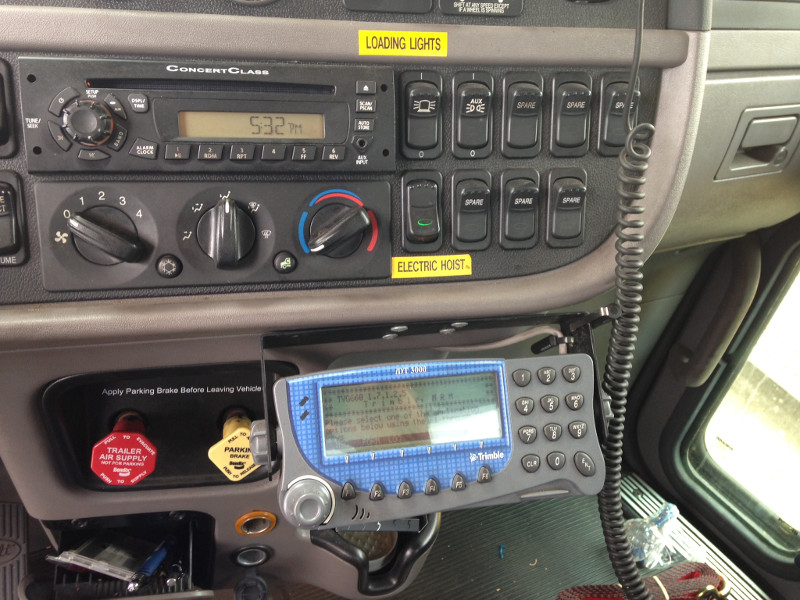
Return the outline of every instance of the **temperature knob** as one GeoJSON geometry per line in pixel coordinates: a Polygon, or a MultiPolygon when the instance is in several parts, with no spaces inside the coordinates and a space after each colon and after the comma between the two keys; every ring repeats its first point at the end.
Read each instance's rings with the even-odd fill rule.
{"type": "Polygon", "coordinates": [[[137,230],[131,219],[121,210],[107,206],[95,206],[73,216],[68,221],[76,249],[86,260],[95,264],[106,266],[114,265],[123,262],[137,262],[144,254],[144,247],[139,239],[137,230]]]}
{"type": "Polygon", "coordinates": [[[64,109],[62,120],[63,127],[67,135],[73,140],[85,146],[98,146],[107,142],[111,137],[114,127],[114,123],[111,113],[104,105],[94,100],[83,99],[76,102],[64,109]]]}
{"type": "Polygon", "coordinates": [[[328,520],[333,506],[331,490],[319,480],[305,477],[292,484],[287,491],[282,501],[282,510],[287,520],[294,526],[307,529],[323,524],[328,520]]]}
{"type": "Polygon", "coordinates": [[[363,237],[363,233],[371,224],[369,216],[364,208],[360,206],[334,203],[325,206],[315,213],[309,225],[309,238],[308,247],[311,252],[322,254],[335,258],[342,258],[353,254],[361,244],[363,237]]]}
{"type": "Polygon", "coordinates": [[[235,200],[224,196],[215,206],[201,217],[197,227],[197,236],[198,242],[204,252],[213,259],[217,268],[224,269],[235,268],[242,259],[247,255],[254,245],[256,232],[255,225],[245,212],[237,206],[235,200]]]}

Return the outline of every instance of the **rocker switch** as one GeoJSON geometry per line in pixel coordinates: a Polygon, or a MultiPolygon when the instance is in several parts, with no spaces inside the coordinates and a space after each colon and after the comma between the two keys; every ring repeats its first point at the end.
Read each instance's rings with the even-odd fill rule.
{"type": "Polygon", "coordinates": [[[412,243],[430,243],[436,241],[440,234],[441,230],[439,211],[439,189],[434,181],[415,181],[407,185],[405,199],[408,204],[405,212],[407,216],[406,231],[406,238],[412,243]]]}
{"type": "Polygon", "coordinates": [[[431,82],[420,81],[408,84],[405,91],[406,99],[406,145],[411,148],[423,150],[436,147],[439,142],[441,123],[440,113],[441,93],[438,87],[431,82]]]}

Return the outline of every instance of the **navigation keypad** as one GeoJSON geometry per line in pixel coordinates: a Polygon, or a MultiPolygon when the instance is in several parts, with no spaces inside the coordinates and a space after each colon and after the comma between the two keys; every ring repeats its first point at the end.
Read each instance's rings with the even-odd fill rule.
{"type": "Polygon", "coordinates": [[[578,360],[576,355],[547,359],[537,359],[536,363],[528,362],[528,369],[522,359],[519,366],[509,363],[507,374],[509,403],[513,404],[512,415],[512,430],[516,432],[515,462],[534,487],[555,477],[559,479],[570,478],[575,482],[597,475],[597,461],[602,460],[593,424],[592,406],[585,399],[593,393],[592,366],[578,360]]]}

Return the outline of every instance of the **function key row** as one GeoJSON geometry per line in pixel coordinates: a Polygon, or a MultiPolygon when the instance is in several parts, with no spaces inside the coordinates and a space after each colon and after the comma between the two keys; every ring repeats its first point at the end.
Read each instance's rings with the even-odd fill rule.
{"type": "MultiPolygon", "coordinates": [[[[573,462],[579,473],[586,477],[591,477],[598,471],[593,459],[585,452],[579,451],[573,455],[573,462]]],[[[557,471],[563,469],[567,461],[566,456],[563,452],[555,451],[546,455],[546,462],[550,469],[557,471]]],[[[529,473],[534,473],[538,472],[541,466],[541,458],[535,454],[529,454],[522,457],[521,462],[523,469],[529,473]]]]}
{"type": "MultiPolygon", "coordinates": [[[[386,488],[379,482],[375,482],[372,486],[369,493],[369,499],[373,501],[378,501],[383,500],[386,496],[386,488]]],[[[461,473],[457,472],[454,476],[451,483],[450,490],[457,492],[467,489],[467,478],[461,473]]],[[[404,480],[398,485],[397,492],[398,499],[408,499],[415,493],[411,483],[404,480]]],[[[428,496],[437,495],[441,489],[439,482],[436,478],[429,478],[425,485],[424,494],[428,496]]],[[[351,500],[356,498],[357,494],[356,489],[353,483],[348,481],[344,485],[342,489],[341,496],[342,500],[351,500]]],[[[477,475],[476,482],[481,484],[490,482],[492,478],[492,473],[489,467],[484,465],[479,468],[477,475]]]]}
{"type": "MultiPolygon", "coordinates": [[[[560,400],[558,396],[548,394],[540,398],[539,402],[543,410],[547,413],[554,413],[560,407],[560,400]]],[[[522,415],[528,415],[533,412],[535,405],[535,401],[529,397],[518,397],[515,402],[515,406],[518,413],[522,415]]],[[[564,402],[570,410],[576,411],[583,407],[584,402],[584,398],[583,394],[577,393],[569,393],[564,398],[564,402]]]]}
{"type": "MultiPolygon", "coordinates": [[[[537,379],[544,385],[551,385],[557,380],[557,369],[550,367],[542,367],[536,371],[537,379]]],[[[580,367],[576,365],[567,365],[561,369],[561,374],[564,380],[568,383],[575,383],[580,379],[581,373],[580,367]]],[[[512,374],[512,379],[517,386],[522,387],[529,385],[532,379],[532,372],[526,369],[517,369],[512,374]]]]}

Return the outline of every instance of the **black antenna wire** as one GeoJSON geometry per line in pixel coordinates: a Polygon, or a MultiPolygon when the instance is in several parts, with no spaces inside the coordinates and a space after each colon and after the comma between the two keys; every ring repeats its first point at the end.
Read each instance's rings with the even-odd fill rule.
{"type": "Polygon", "coordinates": [[[652,595],[641,578],[627,535],[621,497],[623,438],[627,398],[640,318],[643,286],[641,269],[644,264],[642,243],[644,236],[642,232],[645,193],[639,188],[646,182],[645,174],[651,154],[648,142],[655,132],[654,126],[648,123],[634,124],[636,114],[632,107],[638,92],[638,78],[644,22],[644,0],[639,0],[639,6],[633,60],[628,84],[625,110],[623,115],[628,133],[625,145],[619,156],[618,183],[617,189],[619,197],[616,230],[616,267],[615,272],[616,302],[620,309],[619,315],[613,322],[602,386],[611,399],[611,407],[613,412],[603,450],[606,468],[606,478],[598,499],[602,526],[610,559],[627,600],[652,600],[652,595]]]}

